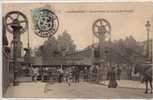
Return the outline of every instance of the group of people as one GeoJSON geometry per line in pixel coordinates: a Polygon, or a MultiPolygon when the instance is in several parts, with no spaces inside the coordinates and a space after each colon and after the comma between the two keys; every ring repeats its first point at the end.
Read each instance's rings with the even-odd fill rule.
{"type": "Polygon", "coordinates": [[[47,76],[48,76],[48,68],[46,67],[43,68],[43,72],[41,72],[40,68],[39,67],[32,67],[32,81],[35,81],[36,82],[37,80],[45,80],[45,78],[47,79],[47,76]],[[41,75],[42,75],[42,73],[43,73],[43,77],[41,75]],[[41,76],[41,77],[40,77],[41,76]]]}
{"type": "MultiPolygon", "coordinates": [[[[72,66],[70,67],[64,67],[66,68],[58,67],[56,70],[56,79],[59,83],[64,82],[66,82],[70,87],[70,83],[72,82],[75,83],[79,83],[80,79],[84,79],[83,80],[88,82],[89,80],[94,82],[98,82],[100,81],[100,77],[103,77],[98,74],[99,72],[98,66],[94,66],[89,68],[87,67],[82,68],[84,69],[79,69],[81,68],[76,66],[72,66]]],[[[114,69],[114,66],[112,70],[108,72],[108,80],[112,80],[116,81],[117,77],[119,81],[120,80],[121,70],[122,69],[118,66],[116,67],[114,69]]],[[[32,78],[33,81],[37,81],[38,76],[40,76],[41,72],[40,74],[40,69],[37,67],[33,68],[32,69],[33,73],[32,78]]],[[[53,76],[49,74],[48,74],[47,70],[48,72],[48,68],[44,68],[43,71],[43,75],[46,76],[53,78],[55,76],[53,76]]]]}
{"type": "MultiPolygon", "coordinates": [[[[58,80],[59,83],[63,82],[63,81],[69,84],[70,86],[70,82],[73,82],[78,83],[79,82],[80,70],[78,67],[72,66],[74,67],[68,67],[63,69],[62,67],[58,67],[55,72],[56,72],[56,76],[58,80]]],[[[44,72],[40,73],[40,68],[36,67],[32,67],[32,81],[37,81],[38,80],[38,76],[42,75],[42,73],[43,73],[42,79],[45,79],[43,78],[44,76],[48,77],[52,77],[53,79],[54,75],[53,77],[50,73],[49,75],[49,70],[47,67],[42,69],[44,70],[42,71],[44,72]]]]}
{"type": "Polygon", "coordinates": [[[73,82],[78,83],[79,81],[79,77],[80,69],[77,67],[69,67],[64,69],[60,68],[57,70],[58,74],[58,82],[61,83],[63,81],[67,83],[68,83],[69,87],[70,86],[70,82],[73,82]]]}

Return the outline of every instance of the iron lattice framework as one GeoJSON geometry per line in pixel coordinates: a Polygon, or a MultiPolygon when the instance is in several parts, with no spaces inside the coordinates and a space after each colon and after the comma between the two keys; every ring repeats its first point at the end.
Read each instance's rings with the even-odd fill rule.
{"type": "Polygon", "coordinates": [[[12,25],[13,26],[21,26],[22,27],[19,32],[22,33],[24,33],[28,28],[28,21],[26,16],[22,13],[18,11],[12,11],[8,13],[7,14],[5,17],[5,26],[8,32],[13,33],[12,25]]]}

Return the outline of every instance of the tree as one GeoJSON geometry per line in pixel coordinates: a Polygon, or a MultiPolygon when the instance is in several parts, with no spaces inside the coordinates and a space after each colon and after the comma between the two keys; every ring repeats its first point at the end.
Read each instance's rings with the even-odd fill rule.
{"type": "Polygon", "coordinates": [[[35,56],[37,57],[42,56],[43,52],[43,45],[42,45],[37,48],[35,48],[35,56]]]}
{"type": "Polygon", "coordinates": [[[128,64],[133,63],[134,63],[142,61],[146,60],[145,59],[142,54],[143,49],[139,44],[139,42],[138,42],[131,36],[127,37],[125,38],[127,39],[121,39],[117,41],[116,40],[113,44],[113,47],[112,48],[114,53],[111,55],[112,59],[117,63],[122,63],[120,62],[126,63],[130,63],[128,64]]]}
{"type": "Polygon", "coordinates": [[[53,36],[51,37],[49,37],[48,40],[45,41],[44,44],[39,47],[36,51],[36,56],[39,56],[52,57],[50,56],[54,57],[58,55],[59,54],[58,49],[58,43],[55,37],[53,36]]]}
{"type": "Polygon", "coordinates": [[[59,51],[58,50],[58,43],[55,37],[53,36],[51,37],[49,37],[47,41],[44,42],[43,47],[43,55],[46,56],[56,56],[55,52],[59,51]]]}
{"type": "Polygon", "coordinates": [[[35,51],[36,56],[41,56],[50,57],[61,56],[63,52],[64,53],[66,54],[73,53],[76,51],[76,46],[71,38],[71,37],[65,30],[62,35],[59,35],[57,39],[53,36],[48,38],[49,39],[45,41],[44,44],[39,47],[35,51]]]}
{"type": "Polygon", "coordinates": [[[76,50],[76,46],[73,41],[70,35],[68,35],[70,34],[66,32],[68,31],[64,31],[62,35],[59,35],[57,39],[58,43],[58,48],[60,51],[61,52],[66,54],[70,53],[74,53],[76,50]]]}

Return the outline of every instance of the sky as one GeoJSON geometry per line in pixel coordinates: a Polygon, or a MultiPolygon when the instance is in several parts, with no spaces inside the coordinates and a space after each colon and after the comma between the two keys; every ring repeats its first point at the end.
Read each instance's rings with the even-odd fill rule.
{"type": "MultiPolygon", "coordinates": [[[[34,27],[31,14],[32,16],[31,10],[37,8],[51,8],[55,13],[58,17],[59,21],[59,26],[58,30],[55,35],[55,37],[56,37],[66,30],[71,36],[77,46],[77,49],[82,49],[95,42],[97,42],[97,38],[93,35],[92,29],[92,25],[94,21],[100,18],[103,18],[107,20],[111,25],[112,30],[111,32],[111,36],[112,40],[124,39],[126,37],[131,35],[132,36],[138,41],[142,41],[146,40],[146,31],[145,24],[148,19],[151,23],[151,30],[150,35],[152,35],[153,27],[153,4],[148,2],[144,3],[7,3],[3,4],[3,9],[2,7],[3,15],[4,17],[8,12],[13,11],[19,11],[26,15],[27,18],[29,23],[30,43],[30,47],[34,48],[39,46],[43,44],[43,42],[48,39],[46,38],[42,38],[38,36],[34,33],[34,27]]],[[[23,44],[23,47],[27,47],[27,30],[25,33],[21,35],[21,40],[23,44]]],[[[8,32],[7,31],[7,36],[9,40],[9,44],[12,40],[12,36],[13,35],[8,32]]]]}

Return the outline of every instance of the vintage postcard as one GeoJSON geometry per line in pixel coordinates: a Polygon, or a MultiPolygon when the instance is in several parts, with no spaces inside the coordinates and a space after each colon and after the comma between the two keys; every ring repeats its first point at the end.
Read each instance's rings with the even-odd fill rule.
{"type": "Polygon", "coordinates": [[[3,98],[62,98],[111,99],[149,99],[153,98],[152,89],[152,52],[153,18],[153,2],[106,2],[49,2],[38,2],[32,3],[28,2],[22,3],[6,3],[6,2],[2,4],[2,60],[2,90],[3,98]]]}

